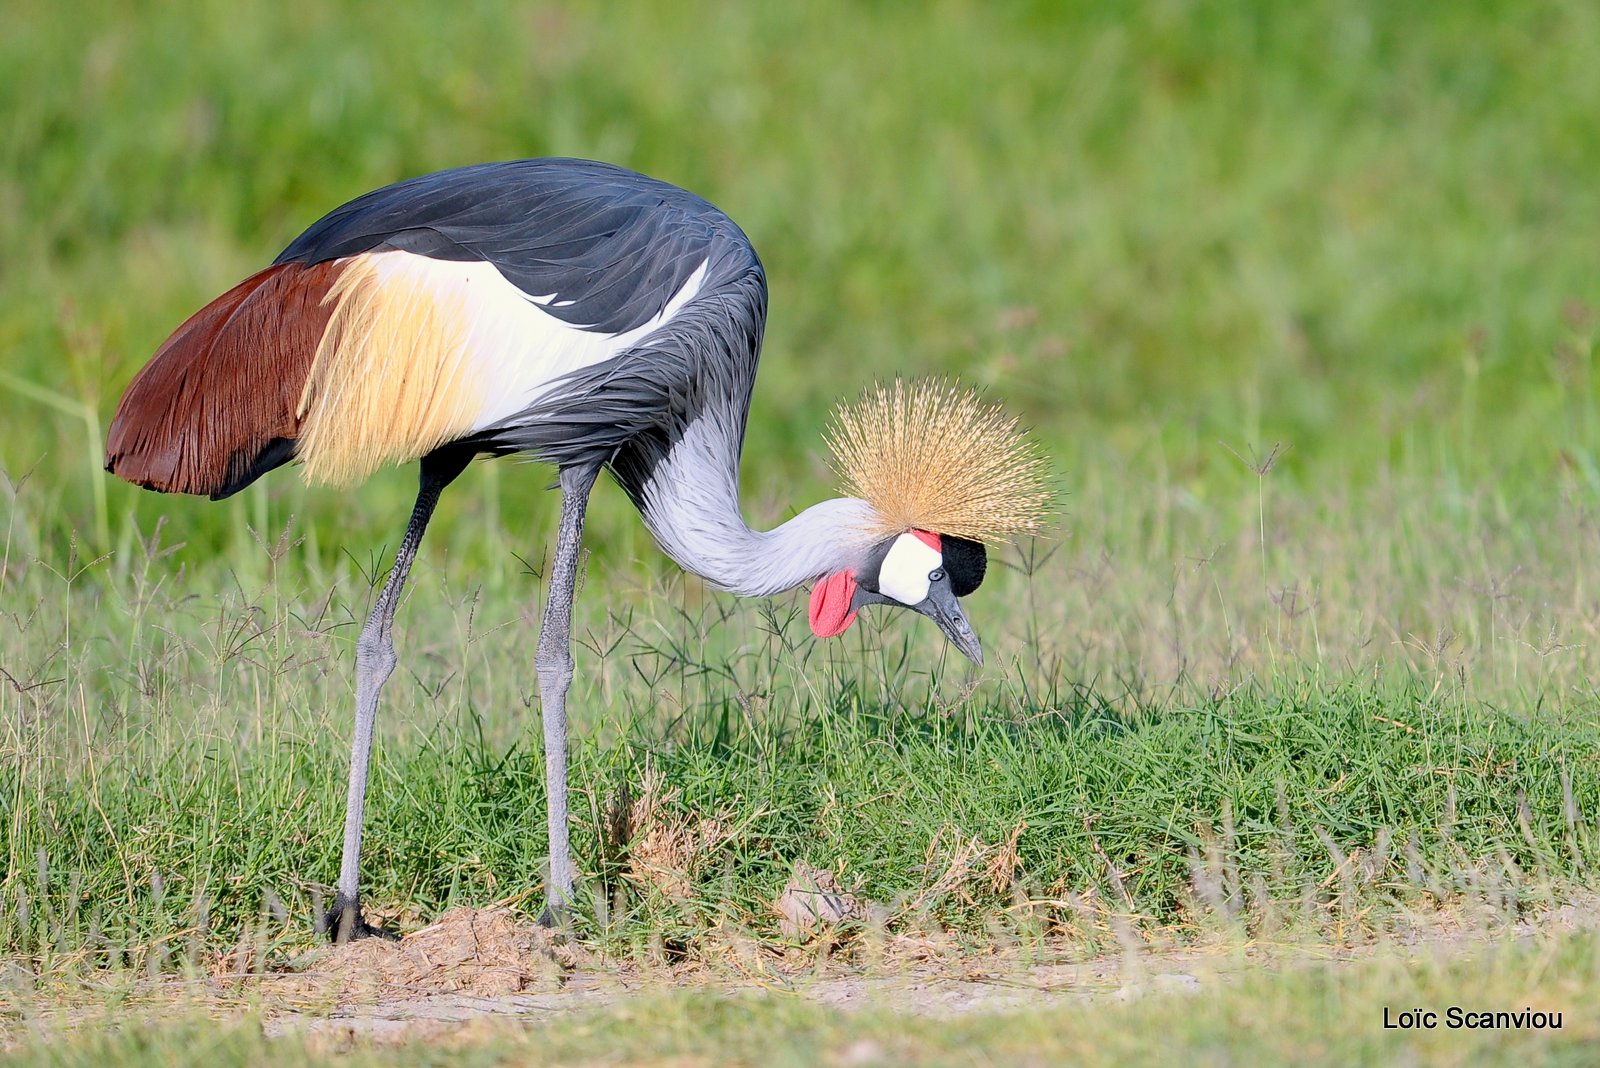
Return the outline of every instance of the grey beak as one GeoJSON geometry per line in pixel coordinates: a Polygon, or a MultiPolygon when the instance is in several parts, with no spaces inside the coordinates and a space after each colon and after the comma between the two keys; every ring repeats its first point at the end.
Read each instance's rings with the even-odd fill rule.
{"type": "Polygon", "coordinates": [[[927,599],[915,607],[917,611],[934,620],[951,643],[974,663],[981,666],[983,662],[982,648],[979,640],[947,582],[939,582],[931,588],[927,599]]]}
{"type": "MultiPolygon", "coordinates": [[[[983,661],[981,645],[950,587],[949,578],[942,578],[931,584],[926,598],[911,609],[935,621],[950,642],[963,654],[980,667],[983,661]]],[[[898,607],[909,607],[875,591],[862,587],[857,589],[851,604],[851,610],[856,611],[869,605],[882,604],[898,607]]]]}

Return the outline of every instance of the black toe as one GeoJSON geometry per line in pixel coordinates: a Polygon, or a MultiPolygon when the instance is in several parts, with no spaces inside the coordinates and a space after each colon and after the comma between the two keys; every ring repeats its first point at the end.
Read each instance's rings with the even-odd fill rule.
{"type": "Polygon", "coordinates": [[[573,918],[572,910],[570,905],[560,905],[552,903],[547,905],[539,917],[538,925],[547,929],[559,931],[564,930],[571,925],[573,918]]]}
{"type": "Polygon", "coordinates": [[[334,907],[322,917],[318,926],[319,933],[326,935],[335,944],[366,938],[377,938],[389,941],[398,941],[400,936],[395,932],[369,924],[363,916],[358,901],[345,899],[342,895],[336,898],[334,907]]]}

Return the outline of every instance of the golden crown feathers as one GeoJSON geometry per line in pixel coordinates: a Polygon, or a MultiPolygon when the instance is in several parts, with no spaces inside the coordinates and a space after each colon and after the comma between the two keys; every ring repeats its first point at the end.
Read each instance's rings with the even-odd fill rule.
{"type": "Polygon", "coordinates": [[[891,386],[870,387],[857,402],[840,404],[826,436],[835,468],[850,495],[866,500],[878,514],[884,535],[917,529],[983,542],[1037,532],[1049,505],[1045,460],[1017,420],[973,391],[943,379],[906,383],[897,378],[891,386]]]}

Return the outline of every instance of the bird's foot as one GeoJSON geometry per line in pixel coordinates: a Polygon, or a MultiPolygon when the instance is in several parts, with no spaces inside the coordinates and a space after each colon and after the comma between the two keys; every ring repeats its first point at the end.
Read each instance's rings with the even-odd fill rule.
{"type": "Polygon", "coordinates": [[[320,933],[325,935],[337,945],[363,938],[377,938],[388,941],[399,941],[400,936],[395,932],[369,924],[364,918],[357,900],[348,898],[341,894],[336,897],[334,907],[321,917],[318,928],[320,933]]]}
{"type": "Polygon", "coordinates": [[[570,934],[574,917],[572,908],[570,904],[556,900],[551,900],[546,906],[539,918],[538,922],[539,926],[560,934],[570,934]]]}

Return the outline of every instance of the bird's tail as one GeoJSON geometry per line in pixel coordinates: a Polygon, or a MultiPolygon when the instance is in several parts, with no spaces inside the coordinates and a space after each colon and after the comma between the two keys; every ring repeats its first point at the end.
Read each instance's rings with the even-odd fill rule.
{"type": "Polygon", "coordinates": [[[301,400],[322,338],[335,307],[326,298],[342,269],[337,262],[308,265],[286,262],[257,273],[207,305],[178,328],[130,384],[119,405],[108,435],[106,469],[128,481],[153,490],[227,497],[293,457],[302,419],[301,400]]]}

